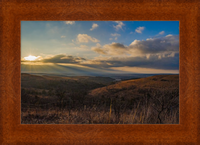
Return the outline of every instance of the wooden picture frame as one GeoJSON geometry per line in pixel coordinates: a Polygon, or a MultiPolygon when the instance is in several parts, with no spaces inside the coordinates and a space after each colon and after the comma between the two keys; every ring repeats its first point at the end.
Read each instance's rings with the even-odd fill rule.
{"type": "Polygon", "coordinates": [[[0,144],[7,145],[17,144],[21,145],[26,144],[68,144],[132,144],[136,145],[143,144],[185,144],[196,145],[200,144],[200,85],[200,40],[200,4],[198,0],[134,0],[98,0],[94,1],[90,0],[71,0],[67,1],[61,0],[57,0],[53,1],[47,0],[42,1],[38,0],[4,0],[0,2],[0,92],[0,144]],[[62,125],[24,125],[20,123],[21,107],[20,93],[21,87],[21,73],[20,66],[21,62],[20,51],[20,21],[27,20],[33,21],[36,20],[89,20],[157,20],[175,20],[180,22],[180,88],[180,124],[172,125],[104,125],[62,125]]]}

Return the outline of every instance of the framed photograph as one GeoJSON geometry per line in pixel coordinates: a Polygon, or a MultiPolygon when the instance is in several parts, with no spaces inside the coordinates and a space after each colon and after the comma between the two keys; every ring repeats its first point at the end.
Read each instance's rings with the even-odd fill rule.
{"type": "Polygon", "coordinates": [[[0,2],[2,8],[0,14],[1,36],[0,63],[1,67],[0,74],[1,79],[0,86],[1,101],[0,108],[0,144],[7,144],[136,144],[200,144],[199,129],[199,80],[199,38],[200,29],[199,22],[200,14],[198,1],[165,1],[159,2],[145,1],[111,1],[107,2],[97,1],[59,1],[48,2],[17,0],[0,2]]]}
{"type": "Polygon", "coordinates": [[[21,21],[21,123],[24,124],[179,124],[179,21],[21,21]]]}

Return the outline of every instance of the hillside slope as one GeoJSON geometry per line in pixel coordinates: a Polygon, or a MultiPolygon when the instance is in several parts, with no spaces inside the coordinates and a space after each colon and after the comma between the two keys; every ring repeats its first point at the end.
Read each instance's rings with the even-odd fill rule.
{"type": "Polygon", "coordinates": [[[152,90],[167,91],[171,91],[178,90],[179,88],[179,75],[158,75],[149,77],[146,78],[136,79],[118,82],[118,83],[104,87],[95,89],[90,92],[90,95],[93,96],[107,96],[112,95],[113,92],[118,92],[119,96],[123,94],[124,97],[138,97],[144,94],[144,92],[151,89],[152,90]]]}

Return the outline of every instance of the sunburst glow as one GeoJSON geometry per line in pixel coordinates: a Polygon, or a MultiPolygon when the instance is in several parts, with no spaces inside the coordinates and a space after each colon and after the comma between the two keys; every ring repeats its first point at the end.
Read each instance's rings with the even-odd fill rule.
{"type": "Polygon", "coordinates": [[[30,55],[28,57],[24,57],[25,60],[32,61],[36,60],[38,57],[30,55]]]}

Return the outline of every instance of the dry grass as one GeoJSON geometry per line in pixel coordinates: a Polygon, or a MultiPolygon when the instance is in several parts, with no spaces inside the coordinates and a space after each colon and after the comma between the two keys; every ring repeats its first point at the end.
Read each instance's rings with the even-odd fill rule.
{"type": "MultiPolygon", "coordinates": [[[[44,110],[46,109],[29,109],[26,111],[21,113],[22,120],[22,124],[156,124],[157,122],[157,117],[156,113],[153,109],[149,107],[145,116],[145,110],[143,110],[139,109],[139,103],[137,107],[138,108],[132,109],[134,110],[129,110],[123,113],[120,118],[118,122],[118,120],[113,112],[115,111],[111,109],[107,110],[96,110],[93,108],[87,108],[84,110],[71,110],[70,114],[70,116],[68,111],[67,110],[59,111],[57,109],[51,110],[53,109],[44,110]]],[[[166,124],[175,124],[179,123],[179,114],[178,109],[177,109],[167,115],[166,114],[163,118],[163,123],[166,124]]]]}
{"type": "MultiPolygon", "coordinates": [[[[44,78],[36,77],[38,79],[44,80],[45,84],[42,89],[36,87],[36,86],[41,83],[35,82],[35,87],[22,89],[22,102],[21,123],[24,124],[175,124],[179,123],[179,100],[178,75],[161,75],[133,80],[124,81],[103,87],[99,84],[93,82],[98,81],[102,78],[91,78],[86,83],[84,77],[80,77],[81,81],[52,81],[48,84],[44,78]],[[53,88],[58,85],[62,87],[53,88]]],[[[105,78],[104,82],[105,84],[107,80],[105,78]]]]}

